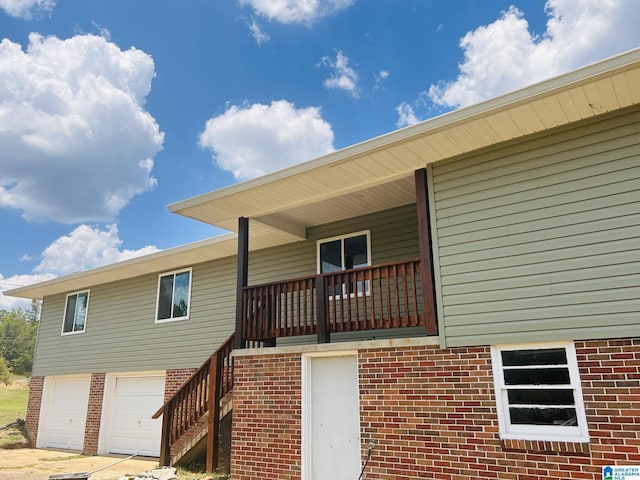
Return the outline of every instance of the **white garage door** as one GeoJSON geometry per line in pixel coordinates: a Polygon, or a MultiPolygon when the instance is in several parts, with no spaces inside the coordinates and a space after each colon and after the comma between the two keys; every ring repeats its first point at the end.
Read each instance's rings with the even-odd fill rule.
{"type": "Polygon", "coordinates": [[[161,437],[162,418],[153,420],[151,416],[162,406],[164,398],[164,389],[165,381],[164,377],[118,377],[116,381],[111,428],[110,453],[135,454],[149,456],[159,456],[161,437]]]}
{"type": "Polygon", "coordinates": [[[51,383],[51,390],[48,394],[48,400],[45,413],[44,447],[82,450],[83,446],[90,382],[89,378],[75,378],[71,379],[53,379],[51,383]]]}

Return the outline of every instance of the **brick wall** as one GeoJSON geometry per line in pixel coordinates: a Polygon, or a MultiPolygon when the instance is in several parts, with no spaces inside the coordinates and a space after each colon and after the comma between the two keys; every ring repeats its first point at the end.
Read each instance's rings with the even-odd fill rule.
{"type": "Polygon", "coordinates": [[[44,377],[40,376],[35,376],[30,378],[29,387],[29,392],[25,422],[26,430],[32,447],[35,447],[37,440],[37,435],[39,423],[40,409],[44,383],[44,377]]]}
{"type": "Polygon", "coordinates": [[[272,479],[287,480],[300,478],[301,436],[301,360],[299,354],[272,357],[241,357],[234,360],[234,381],[232,423],[231,476],[234,480],[261,479],[272,479]]]}
{"type": "Polygon", "coordinates": [[[619,340],[576,342],[576,347],[588,422],[591,436],[591,455],[596,465],[617,464],[631,464],[640,465],[640,338],[619,340]]]}
{"type": "Polygon", "coordinates": [[[180,369],[166,370],[165,385],[164,402],[168,401],[177,391],[192,375],[197,369],[192,368],[190,369],[180,369]]]}
{"type": "Polygon", "coordinates": [[[93,373],[91,377],[89,395],[84,437],[83,454],[88,455],[93,455],[97,454],[103,400],[104,395],[105,373],[93,373]]]}
{"type": "MultiPolygon", "coordinates": [[[[489,347],[443,349],[428,345],[391,348],[359,349],[359,365],[362,455],[364,461],[368,441],[376,442],[365,475],[366,480],[435,478],[448,480],[495,479],[513,480],[556,479],[602,479],[602,465],[640,464],[640,339],[575,342],[591,440],[589,444],[557,442],[501,441],[499,435],[489,347]]],[[[298,479],[301,475],[301,421],[300,354],[287,353],[274,356],[239,356],[235,359],[236,371],[234,394],[231,473],[234,480],[261,479],[298,479]]]]}

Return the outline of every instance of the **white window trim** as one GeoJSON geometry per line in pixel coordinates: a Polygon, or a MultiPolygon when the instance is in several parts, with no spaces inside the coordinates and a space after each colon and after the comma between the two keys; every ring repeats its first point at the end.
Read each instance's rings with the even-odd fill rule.
{"type": "MultiPolygon", "coordinates": [[[[365,235],[367,248],[368,267],[372,265],[371,248],[371,234],[369,229],[340,235],[317,240],[317,250],[316,254],[317,260],[317,274],[321,275],[321,269],[320,248],[321,244],[339,240],[341,241],[341,251],[344,252],[344,239],[365,235]]],[[[347,296],[346,289],[346,285],[343,284],[343,293],[340,295],[331,295],[328,297],[330,301],[335,299],[346,298],[352,298],[366,296],[370,296],[370,282],[365,281],[365,288],[359,292],[350,292],[347,296]]],[[[342,255],[341,262],[341,269],[346,271],[344,260],[344,255],[342,255]]]]}
{"type": "Polygon", "coordinates": [[[589,436],[580,378],[577,362],[574,342],[546,342],[540,343],[497,345],[491,347],[493,376],[499,425],[499,434],[501,439],[556,441],[577,442],[584,443],[589,441],[589,436]],[[564,348],[566,352],[571,388],[573,388],[578,426],[511,425],[509,413],[509,406],[506,387],[503,374],[501,351],[508,350],[550,349],[553,348],[564,348]]]}
{"type": "Polygon", "coordinates": [[[61,331],[61,335],[65,336],[69,335],[73,335],[82,334],[86,332],[89,313],[90,293],[90,289],[86,289],[69,293],[66,295],[64,308],[63,311],[63,315],[61,331]],[[71,296],[83,294],[83,293],[87,293],[87,302],[83,330],[65,332],[64,330],[67,311],[69,297],[71,296]]]}
{"type": "MultiPolygon", "coordinates": [[[[371,235],[370,230],[363,230],[361,231],[353,232],[345,234],[321,239],[317,240],[317,247],[316,251],[317,263],[317,274],[321,274],[320,247],[321,244],[331,242],[337,240],[341,240],[342,246],[343,248],[344,244],[344,239],[364,235],[366,235],[367,251],[367,256],[369,261],[368,265],[371,266],[371,235]]],[[[341,259],[342,264],[341,266],[342,270],[345,270],[344,259],[344,255],[341,259]]]]}
{"type": "MultiPolygon", "coordinates": [[[[155,312],[155,323],[168,323],[178,321],[188,320],[190,318],[191,306],[191,294],[193,279],[192,267],[188,268],[180,269],[172,271],[164,272],[158,275],[156,299],[155,302],[156,307],[155,312]],[[186,316],[178,317],[172,317],[165,319],[158,319],[158,313],[161,280],[162,278],[170,275],[174,275],[174,294],[175,292],[175,276],[184,272],[189,272],[189,286],[187,294],[188,299],[187,312],[186,316]]],[[[172,299],[172,306],[173,304],[173,297],[172,299]]]]}

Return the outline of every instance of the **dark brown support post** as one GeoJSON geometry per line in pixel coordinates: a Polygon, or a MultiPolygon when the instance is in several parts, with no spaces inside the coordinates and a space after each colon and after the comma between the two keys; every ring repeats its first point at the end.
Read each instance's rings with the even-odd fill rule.
{"type": "Polygon", "coordinates": [[[432,248],[427,180],[427,174],[426,169],[415,170],[416,205],[417,209],[418,231],[419,251],[423,305],[423,313],[425,317],[426,331],[426,335],[438,335],[438,328],[436,314],[435,291],[432,257],[432,248]]]}
{"type": "Polygon", "coordinates": [[[249,233],[249,219],[245,217],[240,217],[238,223],[238,241],[237,264],[237,282],[236,313],[235,348],[245,348],[245,342],[242,326],[243,322],[243,288],[247,286],[248,280],[248,255],[249,233]]]}
{"type": "Polygon", "coordinates": [[[317,275],[315,281],[316,299],[317,335],[318,343],[330,343],[330,333],[327,328],[326,301],[326,294],[324,278],[322,275],[317,275]]]}
{"type": "Polygon", "coordinates": [[[170,466],[171,459],[170,446],[171,429],[173,406],[173,402],[169,401],[165,406],[163,414],[162,427],[162,437],[159,461],[159,466],[170,466]]]}
{"type": "Polygon", "coordinates": [[[219,419],[220,411],[220,387],[221,363],[218,358],[220,354],[216,354],[211,358],[209,376],[209,384],[210,394],[208,400],[208,409],[209,415],[208,419],[206,469],[206,473],[213,473],[218,466],[219,454],[219,450],[218,446],[219,440],[219,431],[220,423],[219,419]]]}

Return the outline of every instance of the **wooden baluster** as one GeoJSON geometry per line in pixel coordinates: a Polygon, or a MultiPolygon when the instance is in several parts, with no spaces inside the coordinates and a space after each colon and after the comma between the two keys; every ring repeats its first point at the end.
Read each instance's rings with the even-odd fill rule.
{"type": "Polygon", "coordinates": [[[416,266],[416,262],[410,262],[410,268],[412,283],[412,303],[413,313],[411,326],[415,326],[419,325],[419,320],[418,297],[417,275],[416,266]]]}
{"type": "Polygon", "coordinates": [[[219,367],[218,355],[213,355],[210,362],[209,379],[209,388],[212,389],[210,394],[208,407],[209,415],[207,424],[208,428],[207,443],[206,468],[206,472],[213,472],[218,464],[218,445],[220,404],[220,391],[218,379],[219,367]]]}
{"type": "Polygon", "coordinates": [[[317,321],[316,323],[318,343],[330,343],[330,332],[327,320],[327,299],[325,287],[325,277],[318,275],[315,279],[316,303],[316,309],[317,321]]]}
{"type": "Polygon", "coordinates": [[[375,329],[377,324],[376,315],[376,296],[380,294],[381,290],[380,281],[380,276],[379,269],[376,269],[375,272],[371,269],[370,278],[370,291],[371,313],[371,317],[369,325],[371,329],[375,329]]]}
{"type": "Polygon", "coordinates": [[[389,270],[389,266],[384,266],[385,282],[386,304],[385,310],[385,314],[383,317],[384,321],[383,322],[383,327],[387,329],[390,325],[390,323],[392,316],[392,310],[390,279],[389,270]]]}
{"type": "Polygon", "coordinates": [[[404,314],[400,316],[401,322],[401,326],[405,327],[409,326],[409,307],[408,288],[407,279],[406,264],[400,264],[398,267],[398,274],[401,281],[401,287],[403,297],[402,302],[404,309],[404,314]]]}

